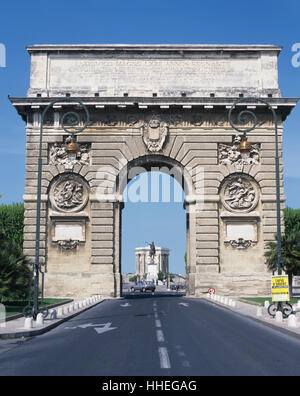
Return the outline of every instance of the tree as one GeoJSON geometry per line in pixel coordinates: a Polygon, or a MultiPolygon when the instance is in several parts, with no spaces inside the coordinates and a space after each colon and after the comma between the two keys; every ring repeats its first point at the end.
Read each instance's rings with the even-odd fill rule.
{"type": "Polygon", "coordinates": [[[4,302],[4,299],[25,299],[27,295],[28,287],[30,279],[30,273],[29,260],[23,253],[21,246],[13,239],[8,238],[3,228],[0,223],[0,300],[4,302]]]}
{"type": "Polygon", "coordinates": [[[23,238],[24,216],[24,203],[16,203],[18,204],[4,205],[0,205],[0,223],[7,238],[14,241],[19,244],[21,248],[23,244],[23,238]]]}
{"type": "Polygon", "coordinates": [[[163,281],[165,277],[163,272],[161,271],[159,271],[158,274],[158,279],[159,281],[163,281]]]}
{"type": "Polygon", "coordinates": [[[137,280],[137,276],[135,275],[129,278],[130,283],[131,282],[135,282],[136,284],[137,280]]]}
{"type": "Polygon", "coordinates": [[[284,211],[285,232],[286,236],[293,232],[300,231],[300,209],[294,209],[287,207],[284,211]]]}
{"type": "MultiPolygon", "coordinates": [[[[291,286],[291,280],[293,275],[300,275],[300,210],[286,208],[284,212],[285,231],[285,235],[282,235],[281,241],[281,245],[282,263],[283,268],[289,276],[291,286]]],[[[267,250],[265,253],[266,261],[269,269],[273,271],[277,270],[277,242],[267,242],[267,250]]],[[[277,234],[276,239],[277,241],[277,234]]]]}

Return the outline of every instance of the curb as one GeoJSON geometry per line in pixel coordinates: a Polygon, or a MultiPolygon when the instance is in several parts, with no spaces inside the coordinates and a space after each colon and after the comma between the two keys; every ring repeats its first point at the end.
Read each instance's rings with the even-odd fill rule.
{"type": "MultiPolygon", "coordinates": [[[[62,305],[69,304],[75,300],[71,299],[70,300],[66,300],[66,301],[50,305],[47,306],[48,309],[52,309],[58,307],[62,305]]],[[[13,315],[6,318],[6,322],[7,322],[24,317],[25,318],[24,314],[22,313],[14,315],[13,315]]],[[[25,309],[25,306],[24,307],[25,309]]]]}
{"type": "Polygon", "coordinates": [[[104,299],[75,313],[64,318],[59,319],[55,322],[45,327],[38,329],[27,330],[15,332],[8,333],[4,333],[0,334],[0,339],[6,340],[11,339],[21,338],[23,337],[25,338],[32,337],[44,334],[59,326],[61,324],[77,316],[82,313],[83,313],[109,299],[104,299]]]}

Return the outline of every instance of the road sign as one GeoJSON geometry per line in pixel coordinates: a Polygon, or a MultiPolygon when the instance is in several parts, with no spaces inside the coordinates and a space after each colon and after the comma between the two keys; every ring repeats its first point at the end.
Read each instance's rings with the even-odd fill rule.
{"type": "Polygon", "coordinates": [[[216,293],[216,290],[214,288],[210,288],[208,291],[209,294],[212,295],[216,293]]]}
{"type": "Polygon", "coordinates": [[[272,276],[272,298],[273,302],[281,302],[288,301],[290,300],[289,291],[289,280],[287,275],[282,275],[278,276],[272,276]]]}

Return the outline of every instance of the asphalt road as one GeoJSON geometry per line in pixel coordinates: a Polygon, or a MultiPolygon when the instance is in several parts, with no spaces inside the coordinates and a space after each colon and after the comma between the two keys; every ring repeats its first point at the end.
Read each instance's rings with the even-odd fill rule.
{"type": "Polygon", "coordinates": [[[234,313],[223,307],[217,306],[208,301],[184,298],[178,295],[171,296],[166,294],[156,295],[137,293],[123,299],[109,300],[64,323],[47,334],[21,342],[15,341],[0,341],[0,376],[15,375],[103,376],[216,376],[261,375],[265,376],[300,375],[300,340],[234,313]]]}

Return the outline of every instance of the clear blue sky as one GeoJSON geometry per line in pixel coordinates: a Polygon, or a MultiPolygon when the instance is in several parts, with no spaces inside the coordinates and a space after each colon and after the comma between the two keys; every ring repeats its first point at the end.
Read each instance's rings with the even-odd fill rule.
{"type": "MultiPolygon", "coordinates": [[[[2,203],[21,202],[24,188],[25,154],[25,134],[24,125],[7,98],[8,94],[12,96],[25,96],[29,85],[29,58],[24,46],[41,43],[132,43],[155,44],[163,43],[194,44],[276,44],[284,47],[279,59],[279,79],[280,87],[285,97],[300,97],[300,68],[293,68],[291,61],[293,54],[291,50],[294,43],[300,43],[300,31],[299,27],[300,5],[299,0],[263,0],[250,2],[238,0],[225,1],[221,0],[202,1],[198,0],[160,0],[144,1],[129,0],[105,1],[101,0],[69,1],[55,0],[44,2],[40,0],[6,1],[1,2],[0,27],[0,42],[6,46],[7,56],[7,67],[0,70],[0,191],[3,195],[2,203]]],[[[185,214],[181,204],[127,204],[124,214],[123,241],[123,259],[125,271],[134,270],[134,254],[131,247],[156,238],[158,243],[172,249],[172,271],[183,272],[183,257],[185,250],[185,214]]],[[[287,204],[295,208],[299,207],[300,185],[299,159],[300,139],[300,103],[285,123],[284,149],[285,189],[287,197],[287,204]]]]}

